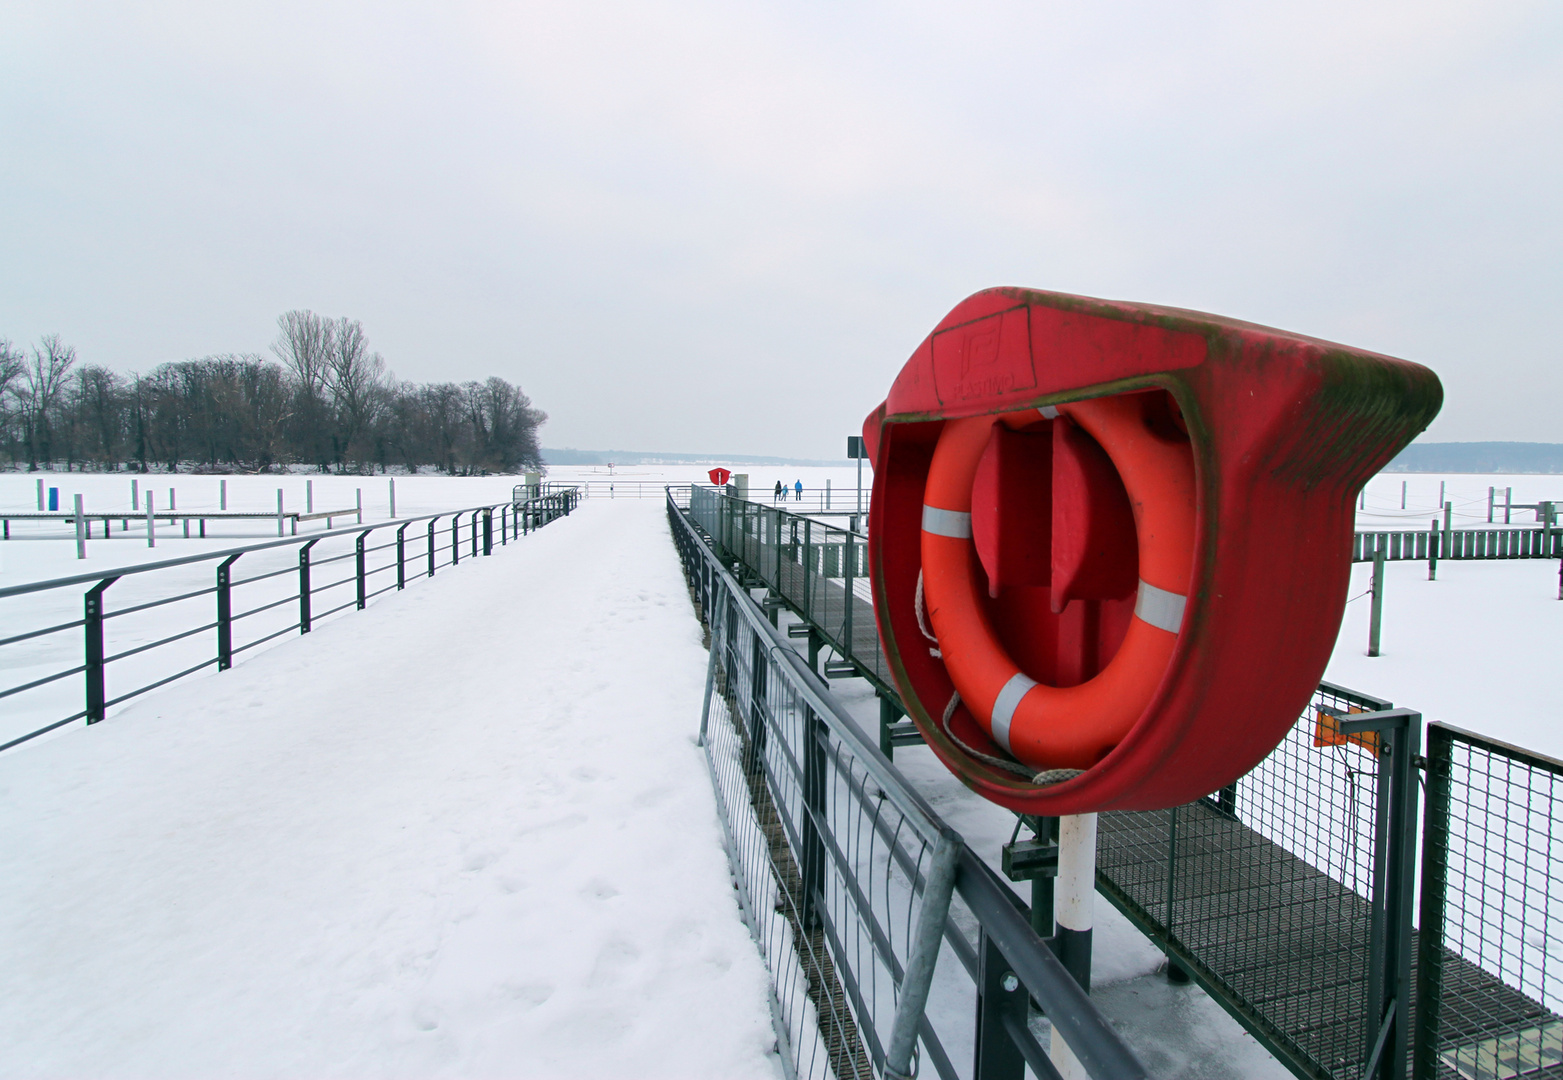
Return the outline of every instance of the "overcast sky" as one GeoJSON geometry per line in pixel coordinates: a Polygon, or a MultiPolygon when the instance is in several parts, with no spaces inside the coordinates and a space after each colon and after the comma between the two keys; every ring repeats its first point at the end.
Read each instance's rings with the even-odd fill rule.
{"type": "Polygon", "coordinates": [[[267,350],[279,312],[295,307],[357,318],[398,377],[420,381],[506,376],[550,414],[544,445],[835,457],[940,315],[977,288],[1005,284],[1194,307],[1419,360],[1440,373],[1448,396],[1428,439],[1562,441],[1563,9],[1555,0],[1387,3],[767,3],[719,2],[92,4],[5,2],[0,8],[0,335],[22,344],[57,331],[88,361],[128,371],[208,353],[267,350]]]}

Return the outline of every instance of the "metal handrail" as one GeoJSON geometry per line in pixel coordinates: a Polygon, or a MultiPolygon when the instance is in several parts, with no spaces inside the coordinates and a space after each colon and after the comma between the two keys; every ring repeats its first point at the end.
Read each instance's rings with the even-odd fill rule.
{"type": "Polygon", "coordinates": [[[491,554],[497,538],[501,545],[572,511],[578,504],[578,494],[568,488],[519,503],[504,502],[335,529],[303,538],[294,536],[155,561],[0,588],[0,600],[87,584],[85,617],[6,637],[0,647],[78,628],[85,627],[85,662],[0,691],[2,699],[85,673],[87,708],[0,744],[2,752],[86,716],[88,724],[101,720],[109,707],[214,664],[222,671],[230,667],[236,654],[291,631],[308,632],[315,621],[351,607],[363,608],[369,599],[391,589],[405,587],[407,563],[402,539],[411,524],[429,522],[427,552],[420,551],[416,558],[428,557],[428,574],[432,576],[442,551],[454,566],[460,559],[462,515],[468,518],[473,553],[491,554]],[[105,674],[110,664],[217,629],[217,656],[110,699],[105,692],[105,674]],[[109,619],[216,594],[218,618],[111,654],[104,649],[104,624],[109,619]],[[218,584],[158,598],[108,612],[103,610],[103,591],[122,578],[215,561],[218,584]],[[300,604],[299,620],[288,626],[235,648],[230,630],[234,622],[290,602],[300,604]],[[298,592],[235,614],[230,608],[234,587],[298,572],[298,592]],[[298,548],[299,565],[235,580],[228,569],[242,555],[282,548],[298,548]],[[317,584],[310,580],[310,568],[356,558],[356,568],[343,578],[317,584]],[[324,611],[311,613],[313,596],[357,583],[356,596],[324,611]],[[354,550],[312,561],[309,553],[322,539],[357,537],[354,550]],[[367,586],[370,575],[394,568],[398,570],[396,582],[370,592],[367,586]],[[395,547],[395,563],[369,568],[366,556],[395,547]],[[397,531],[393,543],[366,545],[363,540],[380,528],[397,531]],[[453,530],[448,542],[434,530],[434,522],[450,516],[453,530]],[[499,535],[495,537],[495,516],[499,519],[499,535]]]}
{"type": "MultiPolygon", "coordinates": [[[[953,885],[987,935],[1053,1023],[1055,1029],[1092,1076],[1127,1080],[1148,1075],[1131,1050],[1029,923],[1022,904],[911,785],[791,645],[718,558],[674,500],[671,484],[666,493],[671,518],[679,523],[710,571],[730,595],[742,601],[732,606],[767,646],[768,654],[783,661],[793,676],[788,682],[836,738],[848,747],[886,796],[928,843],[956,844],[958,868],[953,885]]],[[[965,940],[963,932],[948,918],[939,930],[944,937],[965,940]]],[[[1030,1032],[1009,1032],[1018,1046],[1030,1032]]],[[[905,1033],[898,1013],[897,1029],[905,1033]]]]}

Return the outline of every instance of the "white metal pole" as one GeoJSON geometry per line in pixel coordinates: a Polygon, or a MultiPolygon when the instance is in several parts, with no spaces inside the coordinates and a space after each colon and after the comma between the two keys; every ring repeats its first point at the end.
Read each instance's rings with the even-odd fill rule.
{"type": "Polygon", "coordinates": [[[227,502],[226,479],[224,478],[220,480],[220,509],[226,513],[227,508],[227,502]]]}
{"type": "Polygon", "coordinates": [[[394,478],[389,480],[389,515],[391,519],[395,519],[396,515],[395,494],[395,485],[394,478]]]}
{"type": "Polygon", "coordinates": [[[140,503],[138,487],[138,479],[132,478],[132,497],[131,501],[132,507],[132,512],[134,512],[140,507],[140,503]]]}
{"type": "MultiPolygon", "coordinates": [[[[1057,877],[1055,883],[1055,919],[1058,929],[1061,959],[1083,986],[1089,990],[1091,934],[1094,923],[1095,876],[1097,843],[1097,814],[1083,814],[1059,817],[1059,848],[1057,877]]],[[[1051,1057],[1064,1080],[1083,1080],[1088,1076],[1055,1027],[1052,1036],[1051,1057]]]]}
{"type": "Polygon", "coordinates": [[[176,492],[175,488],[171,486],[170,489],[170,495],[169,506],[171,511],[177,511],[176,492]]]}
{"type": "Polygon", "coordinates": [[[356,504],[357,524],[362,524],[362,488],[355,489],[356,495],[356,504]]]}
{"type": "Polygon", "coordinates": [[[278,537],[284,536],[284,496],[283,489],[279,488],[276,493],[277,497],[277,521],[278,537]]]}
{"type": "Polygon", "coordinates": [[[74,495],[74,504],[76,535],[76,540],[78,559],[86,559],[86,549],[83,496],[79,493],[74,495]]]}
{"type": "Polygon", "coordinates": [[[41,478],[36,481],[37,491],[37,510],[41,512],[45,510],[44,482],[41,478]]]}
{"type": "Polygon", "coordinates": [[[149,490],[146,494],[146,513],[147,541],[149,549],[155,546],[154,493],[149,490]]]}
{"type": "Polygon", "coordinates": [[[825,509],[828,510],[831,508],[831,480],[827,477],[825,488],[825,509]]]}
{"type": "Polygon", "coordinates": [[[313,514],[313,505],[312,480],[306,480],[306,513],[313,514]]]}

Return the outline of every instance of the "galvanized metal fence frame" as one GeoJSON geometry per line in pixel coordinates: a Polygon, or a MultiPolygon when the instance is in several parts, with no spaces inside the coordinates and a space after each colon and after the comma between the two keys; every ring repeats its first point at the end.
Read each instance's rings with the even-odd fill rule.
{"type": "Polygon", "coordinates": [[[967,1075],[984,1080],[1019,1080],[1027,1064],[1041,1078],[1059,1075],[1032,1029],[1028,1001],[1034,997],[1090,1076],[1143,1077],[1144,1070],[1028,922],[1025,906],[928,807],[774,626],[668,492],[668,516],[698,610],[710,631],[711,651],[701,737],[722,815],[740,906],[771,972],[778,1046],[792,1076],[911,1076],[917,1060],[944,1078],[967,1075]],[[969,1074],[955,1063],[948,1047],[969,1043],[973,1061],[969,1074]]]}
{"type": "Polygon", "coordinates": [[[0,588],[0,600],[86,585],[82,617],[0,637],[0,648],[27,646],[42,639],[80,629],[83,633],[83,663],[56,670],[0,689],[0,702],[80,675],[84,683],[84,708],[0,744],[0,753],[79,720],[91,725],[104,719],[109,708],[207,668],[229,669],[238,655],[292,631],[308,634],[318,621],[349,608],[363,609],[371,599],[387,591],[404,589],[410,578],[434,575],[438,565],[457,565],[469,543],[471,556],[492,554],[496,539],[501,546],[571,512],[579,502],[575,491],[565,490],[518,503],[500,503],[327,531],[305,538],[285,538],[173,559],[0,588]],[[105,624],[108,620],[212,595],[216,618],[114,653],[106,651],[105,624]],[[214,631],[215,653],[197,663],[110,697],[106,687],[111,664],[214,631]],[[119,580],[202,563],[215,563],[215,583],[208,588],[174,593],[111,611],[106,607],[105,592],[119,580]],[[233,593],[239,587],[297,573],[296,593],[236,612],[233,593]],[[235,646],[235,623],[289,603],[297,603],[297,621],[235,646]],[[297,565],[238,579],[233,566],[245,554],[283,548],[297,549],[297,565]],[[314,556],[313,549],[324,540],[351,537],[354,549],[325,558],[314,556]],[[314,599],[330,590],[352,587],[351,595],[325,610],[315,610],[314,599]],[[314,574],[325,566],[353,560],[349,574],[321,584],[314,574]],[[415,538],[409,550],[408,529],[419,522],[428,524],[421,549],[415,538]],[[370,536],[389,530],[395,535],[380,544],[369,544],[370,536]],[[394,579],[375,588],[374,576],[394,572],[394,579]],[[386,551],[379,565],[370,567],[371,556],[386,551]],[[449,537],[438,521],[450,518],[449,537]]]}

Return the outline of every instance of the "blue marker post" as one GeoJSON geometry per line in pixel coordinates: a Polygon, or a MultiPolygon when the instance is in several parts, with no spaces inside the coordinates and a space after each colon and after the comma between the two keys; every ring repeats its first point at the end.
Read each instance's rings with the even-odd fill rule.
{"type": "Polygon", "coordinates": [[[59,510],[59,489],[51,486],[48,490],[48,510],[52,512],[59,510]]]}

